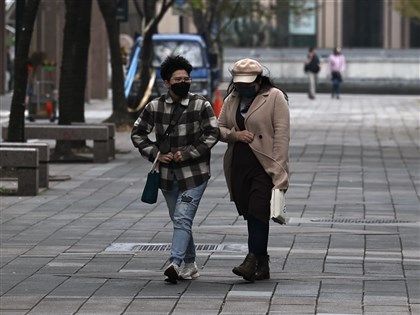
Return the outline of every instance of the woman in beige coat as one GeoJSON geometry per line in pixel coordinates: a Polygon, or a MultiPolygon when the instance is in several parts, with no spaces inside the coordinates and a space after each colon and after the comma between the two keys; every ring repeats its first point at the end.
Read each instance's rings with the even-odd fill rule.
{"type": "Polygon", "coordinates": [[[221,133],[221,141],[229,143],[224,158],[224,171],[231,199],[234,201],[239,214],[247,220],[248,234],[248,254],[243,263],[232,270],[232,272],[248,281],[270,279],[268,245],[271,189],[277,188],[285,192],[288,188],[288,153],[290,134],[290,120],[287,95],[275,86],[268,77],[263,75],[263,68],[257,61],[250,59],[243,59],[236,62],[231,70],[232,80],[228,88],[219,119],[219,125],[221,133]]]}

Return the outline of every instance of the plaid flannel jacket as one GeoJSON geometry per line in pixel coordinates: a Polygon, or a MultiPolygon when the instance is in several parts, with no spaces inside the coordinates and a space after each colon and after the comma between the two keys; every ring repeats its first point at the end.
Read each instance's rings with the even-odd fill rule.
{"type": "Polygon", "coordinates": [[[153,163],[159,150],[158,145],[170,123],[174,106],[184,106],[185,108],[182,114],[170,135],[171,152],[182,151],[183,162],[172,162],[169,164],[159,163],[159,170],[161,175],[160,188],[164,190],[171,190],[173,178],[175,177],[181,190],[191,189],[201,184],[210,177],[210,149],[218,142],[220,135],[218,122],[211,105],[204,97],[194,94],[189,93],[187,98],[182,99],[181,103],[175,103],[168,94],[153,100],[147,104],[135,122],[132,130],[131,137],[134,146],[138,148],[141,155],[153,163]],[[153,141],[149,136],[154,129],[156,141],[153,141]]]}

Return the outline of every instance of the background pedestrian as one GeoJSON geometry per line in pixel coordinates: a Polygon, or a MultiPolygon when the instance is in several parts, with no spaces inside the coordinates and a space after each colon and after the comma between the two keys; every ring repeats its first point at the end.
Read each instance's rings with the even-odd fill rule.
{"type": "Polygon", "coordinates": [[[332,54],[328,57],[328,69],[329,73],[332,83],[332,92],[331,97],[338,99],[340,98],[340,87],[343,80],[343,74],[345,70],[346,64],[344,55],[342,55],[340,47],[335,47],[332,54]]]}
{"type": "Polygon", "coordinates": [[[308,75],[309,87],[308,95],[309,99],[315,99],[316,89],[317,79],[317,75],[320,71],[321,67],[320,61],[316,53],[316,49],[314,47],[310,47],[308,50],[307,59],[305,63],[305,71],[308,75]]]}
{"type": "Polygon", "coordinates": [[[14,63],[13,50],[11,47],[7,46],[6,49],[6,68],[8,75],[7,87],[7,91],[10,92],[13,90],[14,78],[14,63]]]}

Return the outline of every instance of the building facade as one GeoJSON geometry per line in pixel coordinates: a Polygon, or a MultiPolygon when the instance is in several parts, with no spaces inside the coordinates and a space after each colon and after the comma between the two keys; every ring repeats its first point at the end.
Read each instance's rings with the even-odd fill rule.
{"type": "MultiPolygon", "coordinates": [[[[265,38],[263,43],[253,41],[255,45],[263,45],[270,47],[292,48],[314,46],[321,48],[331,48],[337,46],[349,48],[406,49],[420,47],[420,21],[412,18],[403,17],[395,8],[396,0],[260,0],[260,6],[273,7],[270,21],[262,21],[261,16],[254,15],[249,19],[239,19],[239,27],[235,28],[227,38],[226,45],[240,45],[240,41],[235,38],[235,34],[243,32],[243,36],[250,37],[249,29],[254,28],[255,33],[260,30],[256,28],[264,23],[265,38]],[[302,14],[293,10],[293,6],[299,7],[298,11],[305,9],[306,13],[302,14]]],[[[178,32],[182,29],[188,32],[196,32],[191,18],[185,15],[180,23],[179,11],[173,9],[159,26],[159,32],[166,33],[178,32]]]]}
{"type": "MultiPolygon", "coordinates": [[[[255,14],[248,19],[238,19],[237,27],[225,37],[225,46],[238,47],[305,48],[312,46],[322,49],[330,49],[336,46],[347,48],[370,49],[408,49],[420,47],[420,24],[413,19],[401,16],[395,8],[395,0],[261,0],[257,5],[264,6],[275,5],[273,13],[268,21],[255,14]],[[302,5],[307,9],[305,14],[299,14],[291,8],[297,4],[302,5]],[[264,25],[263,36],[258,36],[260,29],[261,25],[264,25]],[[250,29],[255,31],[250,34],[250,29]]],[[[64,0],[41,0],[40,6],[34,31],[31,51],[45,51],[48,58],[60,64],[65,9],[64,0]]],[[[93,1],[93,9],[87,98],[106,98],[109,85],[108,60],[108,47],[106,31],[97,3],[93,1]]],[[[191,17],[181,15],[179,10],[172,8],[166,14],[158,27],[159,33],[197,32],[191,17]]],[[[0,0],[0,41],[3,45],[0,50],[0,74],[0,94],[5,94],[7,82],[5,30],[5,26],[12,22],[5,17],[11,16],[10,12],[6,12],[5,0],[0,0]]],[[[128,21],[120,23],[121,31],[132,37],[141,31],[142,23],[131,0],[128,0],[128,21]]],[[[59,67],[53,78],[58,83],[59,67]]],[[[175,2],[182,5],[183,1],[175,2]]]]}

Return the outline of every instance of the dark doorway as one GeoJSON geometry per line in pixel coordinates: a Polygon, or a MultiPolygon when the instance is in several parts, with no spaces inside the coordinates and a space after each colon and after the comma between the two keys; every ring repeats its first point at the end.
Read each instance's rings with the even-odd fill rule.
{"type": "Polygon", "coordinates": [[[420,46],[420,19],[416,18],[411,18],[410,21],[410,48],[419,48],[420,46]]]}
{"type": "Polygon", "coordinates": [[[383,1],[373,0],[343,0],[343,46],[348,47],[383,47],[383,1]]]}

